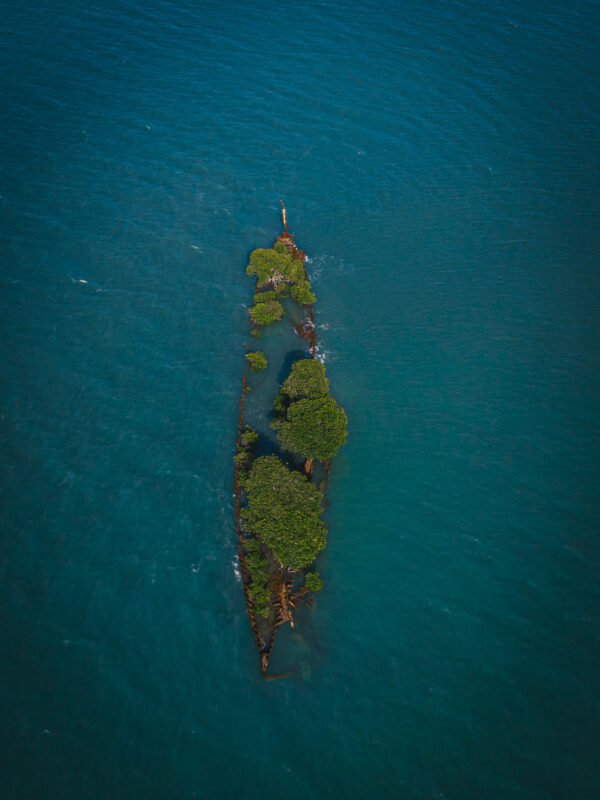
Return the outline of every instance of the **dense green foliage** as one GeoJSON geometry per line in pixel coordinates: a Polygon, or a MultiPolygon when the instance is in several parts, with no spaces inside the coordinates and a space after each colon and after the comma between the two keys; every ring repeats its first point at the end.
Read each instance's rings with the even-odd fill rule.
{"type": "Polygon", "coordinates": [[[293,363],[290,374],[282,385],[281,394],[290,402],[302,399],[323,397],[329,394],[329,383],[325,374],[325,369],[322,363],[316,359],[306,358],[293,363]]]}
{"type": "Polygon", "coordinates": [[[278,291],[270,290],[255,292],[253,301],[255,304],[279,299],[280,295],[278,291]]]}
{"type": "Polygon", "coordinates": [[[294,363],[290,373],[274,402],[274,419],[271,425],[277,432],[278,439],[284,449],[307,458],[327,459],[334,457],[346,438],[347,418],[343,409],[339,407],[329,393],[329,386],[323,365],[317,359],[302,359],[294,363]]]}
{"type": "Polygon", "coordinates": [[[290,293],[295,301],[301,305],[309,305],[316,302],[316,297],[312,291],[307,280],[303,262],[293,258],[288,250],[282,242],[276,242],[272,249],[257,249],[251,253],[250,262],[247,268],[247,274],[251,275],[256,274],[258,290],[268,285],[269,290],[255,294],[254,303],[265,302],[286,296],[290,293]]]}
{"type": "Polygon", "coordinates": [[[309,305],[316,302],[316,297],[311,290],[308,281],[303,281],[296,284],[291,287],[291,297],[300,305],[309,305]]]}
{"type": "Polygon", "coordinates": [[[307,459],[314,458],[323,460],[334,457],[346,438],[347,417],[343,409],[339,407],[332,397],[298,400],[290,405],[284,419],[276,419],[272,424],[284,449],[302,456],[307,459]]]}
{"type": "Polygon", "coordinates": [[[257,540],[253,538],[248,538],[244,544],[244,563],[250,579],[248,591],[253,603],[256,612],[264,617],[268,616],[270,608],[270,591],[268,585],[269,569],[267,560],[263,553],[257,540]]]}
{"type": "Polygon", "coordinates": [[[316,593],[322,590],[323,586],[323,581],[318,572],[312,572],[306,574],[305,578],[304,585],[310,592],[316,593]]]}
{"type": "Polygon", "coordinates": [[[322,493],[299,472],[290,470],[277,456],[264,456],[255,460],[244,483],[244,488],[248,501],[248,506],[240,511],[246,531],[258,537],[284,566],[296,570],[309,565],[325,546],[326,530],[320,518],[322,493]]]}
{"type": "Polygon", "coordinates": [[[281,252],[275,249],[258,249],[251,252],[250,261],[246,271],[248,275],[256,274],[258,287],[269,285],[275,287],[282,281],[293,283],[301,281],[305,278],[302,262],[293,259],[287,251],[281,252]]]}
{"type": "Polygon", "coordinates": [[[265,355],[262,351],[248,352],[245,357],[250,370],[254,372],[266,369],[268,365],[268,361],[265,355]]]}
{"type": "Polygon", "coordinates": [[[257,444],[258,440],[258,435],[254,429],[250,425],[246,424],[246,425],[240,436],[240,444],[242,447],[249,448],[253,447],[257,444]]]}
{"type": "Polygon", "coordinates": [[[262,326],[271,324],[276,321],[280,320],[284,314],[284,310],[280,302],[276,301],[258,302],[249,309],[249,313],[251,321],[258,325],[262,326]]]}
{"type": "Polygon", "coordinates": [[[254,429],[247,424],[240,437],[239,445],[236,454],[234,458],[234,462],[240,473],[240,479],[248,472],[254,458],[254,450],[255,446],[258,441],[258,435],[254,429]]]}

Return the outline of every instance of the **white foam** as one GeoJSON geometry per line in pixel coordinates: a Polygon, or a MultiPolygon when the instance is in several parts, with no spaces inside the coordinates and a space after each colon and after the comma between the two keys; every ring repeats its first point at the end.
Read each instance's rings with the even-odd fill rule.
{"type": "Polygon", "coordinates": [[[329,360],[330,352],[325,350],[321,351],[320,346],[317,344],[315,347],[315,356],[321,363],[325,364],[325,360],[329,360]]]}

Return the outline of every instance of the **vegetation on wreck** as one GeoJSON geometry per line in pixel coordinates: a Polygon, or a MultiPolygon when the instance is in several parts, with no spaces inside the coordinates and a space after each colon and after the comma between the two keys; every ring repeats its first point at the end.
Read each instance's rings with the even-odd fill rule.
{"type": "Polygon", "coordinates": [[[268,249],[257,249],[252,252],[247,270],[247,274],[251,276],[256,274],[258,287],[267,286],[274,289],[282,282],[293,284],[305,281],[305,274],[302,262],[292,258],[283,244],[277,243],[280,247],[268,249]]]}
{"type": "Polygon", "coordinates": [[[241,433],[236,454],[234,458],[234,462],[242,478],[247,474],[254,459],[254,452],[258,439],[258,435],[251,426],[247,425],[241,433]]]}
{"type": "Polygon", "coordinates": [[[247,476],[243,481],[243,488],[248,501],[247,507],[240,509],[245,531],[257,537],[263,545],[267,546],[283,567],[296,571],[311,564],[326,544],[326,529],[321,519],[323,495],[302,473],[288,468],[276,455],[258,457],[253,463],[247,476]]]}
{"type": "Polygon", "coordinates": [[[252,322],[260,326],[264,326],[269,325],[277,321],[281,320],[284,314],[284,309],[280,302],[276,300],[262,302],[255,302],[253,306],[249,308],[249,315],[252,322]]]}
{"type": "Polygon", "coordinates": [[[247,538],[244,543],[244,562],[249,578],[248,592],[254,606],[256,613],[265,618],[269,615],[270,609],[270,592],[268,584],[269,576],[269,566],[268,561],[261,549],[259,542],[254,538],[247,538]]]}
{"type": "MultiPolygon", "coordinates": [[[[287,230],[286,212],[283,207],[284,231],[271,248],[253,250],[246,272],[257,277],[252,306],[248,309],[251,335],[259,338],[263,328],[282,319],[285,313],[282,301],[289,297],[298,305],[307,307],[304,320],[293,325],[297,334],[309,344],[307,357],[294,363],[275,400],[273,425],[280,447],[296,456],[289,467],[278,455],[256,455],[258,434],[248,425],[243,429],[243,400],[249,388],[244,375],[238,422],[238,441],[235,459],[235,508],[238,548],[250,623],[259,650],[262,672],[266,672],[277,630],[285,621],[294,626],[293,614],[301,597],[307,605],[311,596],[322,590],[324,581],[312,566],[326,544],[326,529],[321,517],[330,460],[346,440],[347,418],[330,393],[324,366],[314,358],[316,336],[312,306],[316,301],[304,264],[305,256],[287,230]],[[314,459],[327,462],[317,469],[319,484],[312,482],[314,459]],[[307,459],[303,470],[299,468],[297,456],[307,459]]],[[[268,360],[261,350],[246,353],[246,362],[251,373],[268,368],[268,360]]]]}
{"type": "Polygon", "coordinates": [[[346,440],[347,432],[347,416],[329,393],[329,386],[323,365],[315,359],[303,359],[294,363],[289,377],[285,381],[274,403],[275,416],[271,426],[277,433],[278,440],[283,448],[304,458],[325,460],[334,457],[346,440]]]}
{"type": "Polygon", "coordinates": [[[268,361],[265,355],[262,351],[255,351],[253,352],[248,352],[245,357],[248,365],[249,369],[254,372],[266,369],[268,365],[268,361]]]}
{"type": "Polygon", "coordinates": [[[323,581],[321,577],[318,572],[310,572],[305,575],[304,586],[309,592],[317,593],[322,590],[323,586],[323,581]]]}
{"type": "Polygon", "coordinates": [[[264,291],[256,292],[254,296],[253,302],[254,304],[268,302],[276,300],[279,300],[280,296],[281,296],[279,292],[274,290],[266,290],[264,291]]]}
{"type": "Polygon", "coordinates": [[[290,292],[293,299],[300,305],[311,305],[316,302],[316,295],[311,291],[309,281],[302,281],[292,286],[290,292]]]}
{"type": "Polygon", "coordinates": [[[283,242],[277,241],[272,249],[258,249],[251,252],[250,261],[246,271],[248,275],[257,275],[257,288],[265,290],[255,294],[254,303],[271,302],[282,298],[290,294],[298,305],[313,305],[316,301],[316,296],[312,291],[308,281],[303,261],[293,257],[283,242]]]}
{"type": "Polygon", "coordinates": [[[292,365],[290,374],[281,387],[279,398],[288,403],[302,399],[324,397],[329,394],[329,383],[325,373],[325,369],[322,363],[315,359],[308,358],[295,361],[292,365]]]}
{"type": "Polygon", "coordinates": [[[346,440],[347,432],[347,418],[343,409],[339,407],[332,397],[296,401],[288,407],[284,418],[274,420],[272,424],[277,433],[277,437],[282,447],[286,450],[300,455],[304,458],[325,460],[334,457],[346,440]]]}

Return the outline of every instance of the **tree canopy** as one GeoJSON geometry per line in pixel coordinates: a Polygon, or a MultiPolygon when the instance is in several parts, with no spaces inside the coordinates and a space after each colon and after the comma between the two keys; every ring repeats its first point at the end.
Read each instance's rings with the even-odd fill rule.
{"type": "Polygon", "coordinates": [[[295,362],[274,403],[275,416],[271,425],[277,432],[278,440],[284,449],[302,456],[307,459],[316,458],[323,460],[333,457],[346,440],[347,417],[343,409],[339,407],[329,393],[329,385],[323,364],[315,359],[302,359],[295,362]]]}
{"type": "Polygon", "coordinates": [[[250,582],[248,587],[249,595],[253,602],[256,612],[264,617],[268,616],[270,609],[270,591],[268,585],[268,562],[261,550],[258,540],[250,538],[245,541],[244,546],[245,552],[244,563],[250,578],[250,582]]]}
{"type": "Polygon", "coordinates": [[[281,392],[290,403],[300,399],[324,397],[329,394],[329,383],[325,373],[325,368],[321,362],[313,358],[306,358],[295,361],[292,365],[290,374],[283,384],[281,392]]]}
{"type": "Polygon", "coordinates": [[[332,397],[299,400],[291,404],[286,412],[285,418],[276,419],[272,424],[284,449],[298,454],[307,459],[315,458],[323,460],[334,457],[346,439],[347,418],[343,409],[339,407],[332,397]]]}
{"type": "Polygon", "coordinates": [[[310,572],[305,575],[304,585],[310,592],[316,593],[322,590],[323,586],[323,581],[318,572],[310,572]]]}
{"type": "Polygon", "coordinates": [[[254,458],[254,450],[258,441],[258,435],[254,429],[250,426],[246,425],[244,431],[242,431],[234,460],[235,465],[238,469],[241,477],[248,472],[254,458]]]}
{"type": "Polygon", "coordinates": [[[297,570],[312,563],[326,543],[326,530],[320,518],[322,510],[322,494],[302,473],[290,470],[277,456],[264,456],[255,460],[244,483],[244,489],[249,505],[241,510],[241,515],[246,531],[258,537],[284,566],[297,570]]]}
{"type": "Polygon", "coordinates": [[[269,286],[268,290],[255,295],[254,304],[286,296],[289,292],[299,305],[310,305],[317,301],[306,277],[303,261],[294,259],[284,244],[278,241],[272,249],[255,249],[250,256],[250,262],[246,270],[248,275],[257,275],[257,290],[269,286]]]}
{"type": "Polygon", "coordinates": [[[245,357],[250,370],[254,372],[266,369],[268,365],[268,361],[265,355],[262,351],[256,351],[252,352],[248,352],[245,357]]]}
{"type": "Polygon", "coordinates": [[[291,297],[300,305],[310,305],[316,302],[316,297],[310,288],[310,284],[305,280],[293,285],[291,289],[291,297]]]}
{"type": "MultiPolygon", "coordinates": [[[[256,302],[253,306],[249,308],[249,313],[251,321],[258,325],[268,325],[283,318],[284,312],[283,306],[277,300],[264,302],[256,302]]],[[[260,295],[255,296],[260,298],[260,295]]]]}
{"type": "Polygon", "coordinates": [[[244,429],[241,434],[240,439],[240,446],[248,448],[254,447],[257,443],[259,438],[257,433],[250,425],[246,424],[244,429]]]}
{"type": "Polygon", "coordinates": [[[270,285],[276,287],[282,281],[293,283],[300,282],[305,279],[304,270],[302,262],[292,258],[285,248],[283,253],[280,249],[256,249],[251,253],[250,262],[246,270],[248,275],[256,274],[258,286],[270,285]]]}
{"type": "Polygon", "coordinates": [[[279,291],[269,290],[256,291],[253,299],[253,303],[262,303],[273,300],[278,300],[280,296],[279,291]]]}

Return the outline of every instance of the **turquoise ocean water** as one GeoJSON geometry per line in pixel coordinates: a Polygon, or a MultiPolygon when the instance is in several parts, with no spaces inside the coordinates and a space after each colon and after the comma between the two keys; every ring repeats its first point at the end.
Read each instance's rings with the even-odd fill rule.
{"type": "Polygon", "coordinates": [[[599,707],[599,283],[598,265],[599,5],[586,2],[270,2],[27,2],[3,6],[0,147],[2,402],[0,412],[2,528],[0,543],[0,793],[2,800],[204,798],[585,799],[598,796],[599,707]],[[328,547],[318,565],[327,585],[296,636],[283,631],[273,654],[273,671],[293,670],[288,681],[262,681],[236,568],[232,488],[232,456],[252,282],[243,273],[251,248],[270,245],[280,230],[279,199],[284,199],[318,296],[315,319],[333,393],[350,416],[350,436],[331,473],[328,547]]]}

